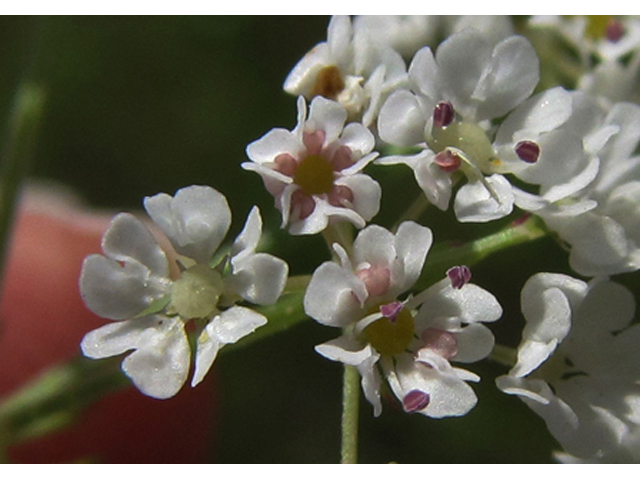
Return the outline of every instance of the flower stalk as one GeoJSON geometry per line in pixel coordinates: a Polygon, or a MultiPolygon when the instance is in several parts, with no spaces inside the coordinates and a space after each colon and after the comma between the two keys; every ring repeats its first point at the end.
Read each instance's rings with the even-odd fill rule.
{"type": "Polygon", "coordinates": [[[360,376],[358,371],[354,366],[345,365],[343,377],[343,406],[341,426],[342,430],[341,459],[341,464],[356,464],[358,456],[358,425],[359,407],[360,385],[360,376]]]}

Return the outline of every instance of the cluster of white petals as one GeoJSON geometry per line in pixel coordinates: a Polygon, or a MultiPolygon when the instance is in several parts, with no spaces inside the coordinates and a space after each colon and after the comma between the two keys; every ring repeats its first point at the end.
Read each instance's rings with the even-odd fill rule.
{"type": "Polygon", "coordinates": [[[465,222],[484,222],[504,217],[513,210],[513,195],[510,183],[502,174],[522,170],[525,163],[537,163],[540,147],[536,144],[540,135],[547,133],[558,125],[557,121],[550,125],[546,122],[549,100],[537,98],[525,103],[539,81],[539,66],[535,50],[524,37],[510,36],[495,44],[477,30],[467,29],[451,36],[437,48],[435,55],[429,47],[418,50],[409,67],[409,88],[395,90],[383,105],[378,120],[379,135],[384,141],[397,146],[416,146],[421,149],[416,155],[396,155],[380,158],[376,164],[404,164],[412,168],[418,183],[431,203],[443,210],[447,210],[458,171],[466,176],[468,182],[457,191],[454,208],[458,220],[465,222]],[[505,121],[507,132],[496,133],[496,146],[492,142],[493,129],[490,121],[503,116],[515,109],[513,119],[505,121]],[[517,162],[508,161],[514,157],[518,158],[517,162]]]}
{"type": "Polygon", "coordinates": [[[377,152],[372,152],[375,142],[373,134],[359,122],[346,124],[348,112],[338,103],[318,96],[312,101],[307,115],[307,106],[304,97],[298,97],[298,123],[292,132],[281,128],[274,129],[247,147],[247,155],[253,161],[242,163],[244,169],[254,171],[261,176],[268,191],[274,196],[276,207],[282,212],[282,227],[287,226],[291,234],[315,234],[325,229],[330,222],[347,221],[361,229],[379,210],[381,191],[379,184],[370,177],[362,173],[362,169],[377,156],[377,152]]]}
{"type": "Polygon", "coordinates": [[[202,186],[191,186],[178,191],[174,197],[163,193],[145,198],[144,207],[156,226],[170,242],[170,247],[163,249],[147,226],[131,213],[121,213],[113,219],[102,240],[103,255],[95,254],[85,258],[80,279],[81,294],[88,308],[100,316],[115,321],[86,334],[81,345],[84,355],[93,358],[109,357],[132,351],[123,361],[122,368],[142,392],[155,398],[167,398],[175,395],[186,381],[191,363],[191,352],[185,326],[192,319],[199,331],[195,356],[195,371],[191,386],[197,385],[207,373],[221,347],[239,340],[267,322],[265,316],[237,303],[242,300],[259,305],[273,304],[280,295],[287,278],[288,268],[285,262],[268,254],[256,252],[262,229],[261,217],[256,206],[251,210],[243,230],[235,240],[228,255],[222,255],[218,252],[230,226],[231,214],[225,197],[213,188],[202,186]]]}
{"type": "Polygon", "coordinates": [[[383,42],[372,41],[372,36],[368,28],[355,29],[349,16],[333,16],[328,26],[327,41],[317,45],[300,60],[290,73],[284,83],[284,91],[294,95],[302,95],[311,101],[316,95],[337,101],[345,108],[351,120],[359,120],[367,127],[374,122],[381,103],[389,91],[406,81],[406,66],[400,54],[383,42]]]}
{"type": "Polygon", "coordinates": [[[616,104],[606,110],[590,97],[580,93],[573,93],[574,109],[566,135],[582,140],[583,148],[589,159],[589,163],[582,171],[577,170],[571,174],[572,180],[563,185],[551,185],[538,196],[516,191],[516,203],[522,208],[537,214],[572,247],[569,261],[572,268],[580,274],[589,276],[608,275],[637,270],[640,266],[640,208],[640,157],[635,153],[640,139],[640,106],[625,102],[616,104]],[[548,194],[555,191],[561,191],[560,197],[548,194]]]}
{"type": "Polygon", "coordinates": [[[530,408],[544,419],[550,431],[569,455],[559,455],[562,461],[637,462],[640,458],[639,442],[640,424],[640,359],[639,354],[640,330],[637,324],[630,325],[636,308],[633,296],[626,288],[605,278],[594,279],[589,284],[562,274],[541,273],[534,276],[527,282],[522,292],[522,309],[526,322],[516,364],[507,375],[499,377],[496,381],[501,391],[519,396],[530,408]]]}
{"type": "Polygon", "coordinates": [[[362,386],[365,396],[374,407],[374,415],[380,415],[382,408],[380,394],[381,380],[385,379],[407,412],[418,412],[434,418],[465,415],[476,403],[478,398],[466,382],[479,380],[478,376],[467,370],[453,366],[450,362],[472,363],[486,357],[493,348],[494,340],[490,330],[480,322],[493,322],[501,316],[502,308],[490,293],[468,282],[471,273],[464,266],[451,269],[446,278],[419,294],[402,300],[397,298],[413,286],[420,274],[432,241],[432,234],[428,228],[409,221],[401,224],[395,234],[378,225],[371,225],[360,231],[354,242],[351,256],[336,243],[334,249],[341,262],[324,262],[314,273],[304,298],[305,312],[320,323],[343,328],[343,335],[336,339],[317,346],[316,350],[325,357],[357,368],[362,378],[362,386]]]}

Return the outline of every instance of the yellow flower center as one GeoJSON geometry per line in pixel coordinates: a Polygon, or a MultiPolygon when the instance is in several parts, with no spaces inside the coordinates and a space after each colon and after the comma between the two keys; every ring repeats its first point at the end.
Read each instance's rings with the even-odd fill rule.
{"type": "Polygon", "coordinates": [[[612,19],[612,15],[586,15],[587,19],[587,24],[585,32],[586,35],[594,39],[600,39],[605,37],[607,33],[607,28],[610,23],[612,19]]]}
{"type": "Polygon", "coordinates": [[[195,265],[184,271],[179,279],[172,283],[171,305],[182,318],[200,318],[209,316],[216,310],[219,298],[224,288],[222,277],[218,272],[205,265],[195,265]]]}
{"type": "Polygon", "coordinates": [[[307,195],[322,194],[327,194],[331,192],[333,188],[333,168],[327,159],[320,155],[309,155],[301,161],[297,167],[293,178],[294,182],[298,185],[303,193],[307,195]]]}
{"type": "MultiPolygon", "coordinates": [[[[391,356],[404,352],[407,348],[413,338],[415,325],[413,317],[408,309],[404,308],[392,319],[383,317],[367,326],[362,332],[365,340],[373,346],[380,354],[391,356]]],[[[378,307],[372,309],[372,313],[378,310],[378,307]]]]}

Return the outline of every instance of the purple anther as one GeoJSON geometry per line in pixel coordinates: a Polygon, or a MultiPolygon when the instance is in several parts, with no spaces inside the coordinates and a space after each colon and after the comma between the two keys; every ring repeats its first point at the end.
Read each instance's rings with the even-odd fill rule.
{"type": "Polygon", "coordinates": [[[402,400],[403,408],[406,413],[414,413],[424,409],[429,405],[430,401],[430,395],[426,393],[419,390],[412,390],[406,394],[402,400]]]}
{"type": "Polygon", "coordinates": [[[459,169],[462,161],[460,157],[449,149],[445,149],[437,154],[434,158],[434,162],[446,173],[450,173],[454,172],[459,169]]]}
{"type": "Polygon", "coordinates": [[[383,316],[387,318],[394,324],[397,316],[401,312],[405,305],[401,302],[396,301],[391,303],[380,306],[380,311],[383,316]]]}
{"type": "Polygon", "coordinates": [[[471,280],[471,271],[467,266],[463,265],[461,266],[455,266],[449,269],[446,273],[449,278],[451,282],[452,287],[456,289],[460,289],[467,283],[471,280]]]}
{"type": "Polygon", "coordinates": [[[453,122],[454,118],[454,108],[450,102],[441,101],[435,106],[433,113],[433,121],[435,126],[442,128],[449,126],[453,122]]]}
{"type": "Polygon", "coordinates": [[[526,140],[518,142],[515,148],[516,153],[521,160],[527,163],[533,164],[538,160],[540,153],[540,148],[536,142],[526,140]]]}
{"type": "Polygon", "coordinates": [[[606,28],[606,32],[605,35],[608,40],[613,43],[617,43],[624,35],[626,33],[624,25],[620,22],[612,19],[608,24],[606,28]]]}

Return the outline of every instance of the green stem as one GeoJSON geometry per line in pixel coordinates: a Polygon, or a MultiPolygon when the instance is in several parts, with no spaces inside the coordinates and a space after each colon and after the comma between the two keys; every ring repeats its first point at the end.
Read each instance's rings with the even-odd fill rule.
{"type": "Polygon", "coordinates": [[[456,265],[462,265],[473,266],[492,254],[505,249],[532,241],[546,236],[548,232],[542,221],[538,217],[532,216],[523,221],[518,221],[511,224],[495,233],[479,239],[459,245],[445,244],[436,244],[429,253],[423,275],[417,283],[417,290],[425,288],[443,278],[447,269],[456,265]]]}
{"type": "Polygon", "coordinates": [[[360,388],[360,378],[358,370],[354,367],[349,365],[345,365],[343,379],[343,407],[341,427],[342,427],[341,460],[341,464],[356,464],[358,456],[358,422],[359,410],[360,388]]]}
{"type": "Polygon", "coordinates": [[[397,231],[397,227],[403,222],[409,220],[417,221],[427,209],[429,207],[430,203],[426,196],[421,192],[420,193],[409,207],[393,226],[392,231],[397,231]]]}
{"type": "Polygon", "coordinates": [[[1,156],[2,168],[0,176],[0,275],[4,270],[15,209],[21,185],[28,172],[44,107],[45,97],[43,89],[34,83],[22,83],[16,93],[13,106],[10,114],[7,134],[5,138],[1,156]]]}
{"type": "Polygon", "coordinates": [[[510,368],[516,365],[517,359],[517,353],[516,349],[502,345],[496,343],[493,350],[489,356],[489,360],[491,360],[510,368]]]}

